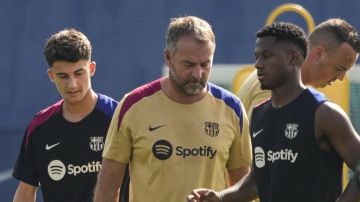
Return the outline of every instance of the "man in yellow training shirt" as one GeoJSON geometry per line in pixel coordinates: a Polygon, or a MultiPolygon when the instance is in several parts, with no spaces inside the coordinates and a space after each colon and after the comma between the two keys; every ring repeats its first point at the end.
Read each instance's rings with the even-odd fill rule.
{"type": "Polygon", "coordinates": [[[193,15],[172,19],[168,29],[164,54],[165,62],[169,68],[169,76],[156,80],[138,88],[123,97],[114,115],[108,133],[103,156],[103,166],[99,176],[95,196],[95,202],[104,201],[114,201],[118,192],[126,166],[129,165],[130,177],[130,201],[139,202],[174,202],[183,201],[192,189],[199,187],[207,187],[217,190],[222,190],[229,184],[234,184],[249,172],[249,166],[251,162],[251,147],[246,113],[238,97],[225,89],[208,82],[209,73],[212,67],[215,48],[215,37],[210,25],[205,21],[193,15]]]}

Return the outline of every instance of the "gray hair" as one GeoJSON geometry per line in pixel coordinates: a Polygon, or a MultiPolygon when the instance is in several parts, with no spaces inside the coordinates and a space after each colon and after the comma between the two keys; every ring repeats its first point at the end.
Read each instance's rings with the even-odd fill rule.
{"type": "Polygon", "coordinates": [[[184,17],[172,18],[167,31],[166,40],[166,47],[172,55],[176,52],[176,44],[181,36],[189,35],[193,37],[193,39],[200,43],[212,42],[215,50],[216,43],[215,45],[215,36],[212,29],[210,24],[204,20],[200,18],[193,16],[186,16],[184,17]]]}

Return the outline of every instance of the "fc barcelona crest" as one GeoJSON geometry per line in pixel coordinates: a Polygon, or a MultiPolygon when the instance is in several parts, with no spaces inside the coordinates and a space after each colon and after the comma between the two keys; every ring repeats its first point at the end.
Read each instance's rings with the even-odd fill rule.
{"type": "Polygon", "coordinates": [[[298,124],[290,123],[292,124],[287,124],[286,127],[285,131],[285,135],[288,139],[292,139],[296,137],[298,133],[298,124]]]}
{"type": "Polygon", "coordinates": [[[210,122],[205,122],[205,133],[210,136],[213,137],[217,136],[219,133],[219,125],[218,123],[210,122]]]}
{"type": "Polygon", "coordinates": [[[98,151],[99,151],[103,150],[104,146],[104,140],[103,142],[104,137],[90,137],[90,141],[89,146],[90,144],[90,149],[97,152],[98,151]]]}

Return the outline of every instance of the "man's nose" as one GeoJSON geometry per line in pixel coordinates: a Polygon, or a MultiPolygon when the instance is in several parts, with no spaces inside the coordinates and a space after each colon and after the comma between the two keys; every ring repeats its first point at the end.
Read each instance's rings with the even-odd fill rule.
{"type": "Polygon", "coordinates": [[[77,85],[76,79],[74,78],[69,78],[68,87],[73,88],[75,88],[77,85]]]}
{"type": "Polygon", "coordinates": [[[201,79],[202,75],[204,70],[202,69],[201,65],[197,65],[196,68],[195,66],[192,72],[192,76],[198,80],[201,79]]]}

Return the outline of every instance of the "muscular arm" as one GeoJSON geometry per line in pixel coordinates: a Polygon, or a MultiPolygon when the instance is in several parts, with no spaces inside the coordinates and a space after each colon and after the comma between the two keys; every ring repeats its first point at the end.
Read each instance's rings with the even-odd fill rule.
{"type": "Polygon", "coordinates": [[[358,179],[359,177],[360,176],[356,175],[349,181],[348,185],[340,197],[336,202],[359,202],[360,200],[360,185],[358,179]]]}
{"type": "Polygon", "coordinates": [[[254,174],[253,176],[253,170],[244,177],[244,178],[232,186],[226,189],[219,192],[214,191],[209,189],[200,188],[192,191],[192,194],[187,197],[187,202],[205,202],[203,201],[212,202],[247,202],[256,198],[258,194],[254,174]]]}
{"type": "Polygon", "coordinates": [[[237,183],[230,187],[224,190],[219,192],[218,194],[221,199],[221,202],[234,202],[249,201],[257,198],[258,194],[254,174],[252,169],[251,172],[246,175],[243,180],[238,181],[237,183]]]}
{"type": "Polygon", "coordinates": [[[103,158],[102,163],[102,167],[98,176],[98,179],[95,191],[94,200],[94,202],[101,202],[105,201],[107,202],[114,201],[118,201],[119,195],[119,189],[123,180],[123,179],[127,164],[120,163],[112,160],[103,158]]]}
{"type": "MultiPolygon", "coordinates": [[[[328,150],[332,148],[336,150],[336,151],[346,164],[350,168],[354,170],[356,164],[360,162],[360,138],[354,129],[349,118],[345,112],[337,105],[330,102],[326,102],[319,106],[316,112],[315,123],[316,127],[315,131],[319,144],[322,149],[328,150]]],[[[342,195],[338,201],[360,201],[359,195],[359,189],[353,181],[350,181],[342,195]],[[352,198],[352,200],[345,200],[345,198],[352,198]]]]}
{"type": "Polygon", "coordinates": [[[37,187],[33,186],[21,181],[18,186],[18,187],[14,196],[13,202],[35,202],[36,198],[36,193],[37,187]]]}
{"type": "Polygon", "coordinates": [[[241,167],[243,168],[232,169],[228,169],[228,176],[229,180],[228,178],[229,184],[230,186],[233,185],[242,179],[245,175],[249,173],[250,169],[249,167],[241,167]]]}

